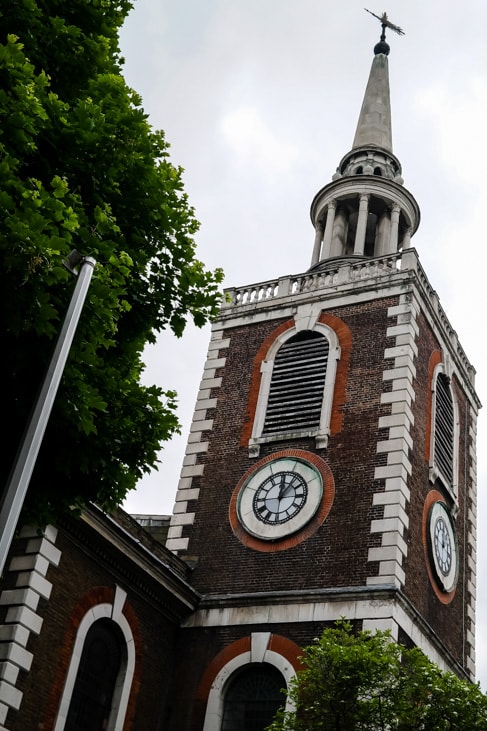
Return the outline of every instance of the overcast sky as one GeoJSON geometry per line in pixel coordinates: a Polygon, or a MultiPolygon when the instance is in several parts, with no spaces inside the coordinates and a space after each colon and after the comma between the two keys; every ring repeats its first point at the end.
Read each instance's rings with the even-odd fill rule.
{"type": "MultiPolygon", "coordinates": [[[[140,93],[152,126],[166,131],[173,163],[183,166],[185,186],[202,228],[197,236],[198,256],[211,268],[223,266],[226,286],[255,283],[281,275],[301,273],[309,267],[314,235],[308,212],[315,193],[330,180],[341,158],[351,147],[375,45],[380,35],[380,23],[364,11],[363,0],[206,0],[138,0],[121,34],[127,83],[140,93]]],[[[367,5],[378,16],[385,8],[391,21],[404,29],[404,37],[388,32],[394,151],[402,163],[405,185],[419,202],[422,222],[412,242],[469,359],[477,370],[477,390],[482,402],[487,405],[486,329],[484,324],[486,280],[487,148],[484,142],[487,110],[487,5],[486,1],[390,0],[388,6],[367,5]]],[[[164,448],[160,470],[144,480],[124,505],[132,513],[171,513],[191,418],[206,355],[209,331],[189,327],[181,340],[166,334],[147,355],[146,381],[179,391],[182,436],[164,448]]],[[[483,689],[487,689],[487,538],[486,531],[487,415],[481,410],[478,434],[479,542],[478,567],[477,666],[483,689]]]]}

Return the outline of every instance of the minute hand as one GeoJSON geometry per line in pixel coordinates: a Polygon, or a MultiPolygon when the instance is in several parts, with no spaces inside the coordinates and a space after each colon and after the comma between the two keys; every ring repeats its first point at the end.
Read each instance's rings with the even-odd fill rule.
{"type": "Polygon", "coordinates": [[[288,495],[290,490],[292,490],[292,486],[291,484],[287,484],[285,480],[285,476],[284,475],[281,479],[281,481],[280,488],[278,498],[280,500],[288,495]]]}

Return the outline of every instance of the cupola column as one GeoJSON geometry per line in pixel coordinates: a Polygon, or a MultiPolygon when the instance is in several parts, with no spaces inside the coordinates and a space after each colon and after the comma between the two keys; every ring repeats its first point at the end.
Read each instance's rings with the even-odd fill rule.
{"type": "Polygon", "coordinates": [[[408,227],[405,232],[403,239],[402,246],[403,250],[407,248],[410,248],[411,244],[411,227],[408,227]]]}
{"type": "Polygon", "coordinates": [[[390,245],[390,253],[396,253],[398,249],[398,237],[399,223],[400,207],[397,203],[393,205],[391,212],[391,222],[390,245]]]}
{"type": "Polygon", "coordinates": [[[321,260],[326,259],[330,257],[332,236],[335,218],[335,214],[337,203],[335,199],[333,199],[327,203],[327,215],[321,255],[321,260]]]}
{"type": "Polygon", "coordinates": [[[369,194],[361,194],[360,197],[359,209],[356,233],[354,247],[354,255],[362,255],[364,254],[368,212],[369,194]]]}
{"type": "Polygon", "coordinates": [[[318,263],[320,259],[320,255],[321,245],[323,238],[323,221],[318,221],[315,226],[315,237],[312,258],[311,265],[312,267],[318,263]]]}

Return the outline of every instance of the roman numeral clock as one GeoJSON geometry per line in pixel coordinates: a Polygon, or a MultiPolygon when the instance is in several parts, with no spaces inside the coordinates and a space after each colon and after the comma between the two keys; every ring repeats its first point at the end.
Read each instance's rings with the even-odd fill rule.
{"type": "Polygon", "coordinates": [[[268,550],[266,543],[272,542],[273,551],[288,548],[291,536],[293,546],[305,539],[323,523],[332,505],[334,494],[334,479],[327,463],[316,454],[302,450],[293,449],[279,451],[260,460],[246,472],[235,488],[230,504],[229,516],[233,532],[243,544],[258,550],[268,550]]]}

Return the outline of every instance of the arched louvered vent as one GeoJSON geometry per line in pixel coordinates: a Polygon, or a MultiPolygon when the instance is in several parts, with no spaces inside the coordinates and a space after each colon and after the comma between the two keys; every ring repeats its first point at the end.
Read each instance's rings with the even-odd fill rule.
{"type": "Polygon", "coordinates": [[[316,332],[306,331],[291,338],[281,346],[275,358],[266,412],[263,434],[285,433],[313,429],[319,427],[329,350],[329,343],[326,337],[316,332]]]}
{"type": "Polygon", "coordinates": [[[449,487],[453,484],[454,444],[454,409],[450,383],[449,379],[445,374],[440,373],[437,378],[436,383],[435,398],[434,453],[434,461],[436,466],[442,475],[448,481],[449,487]]]}

